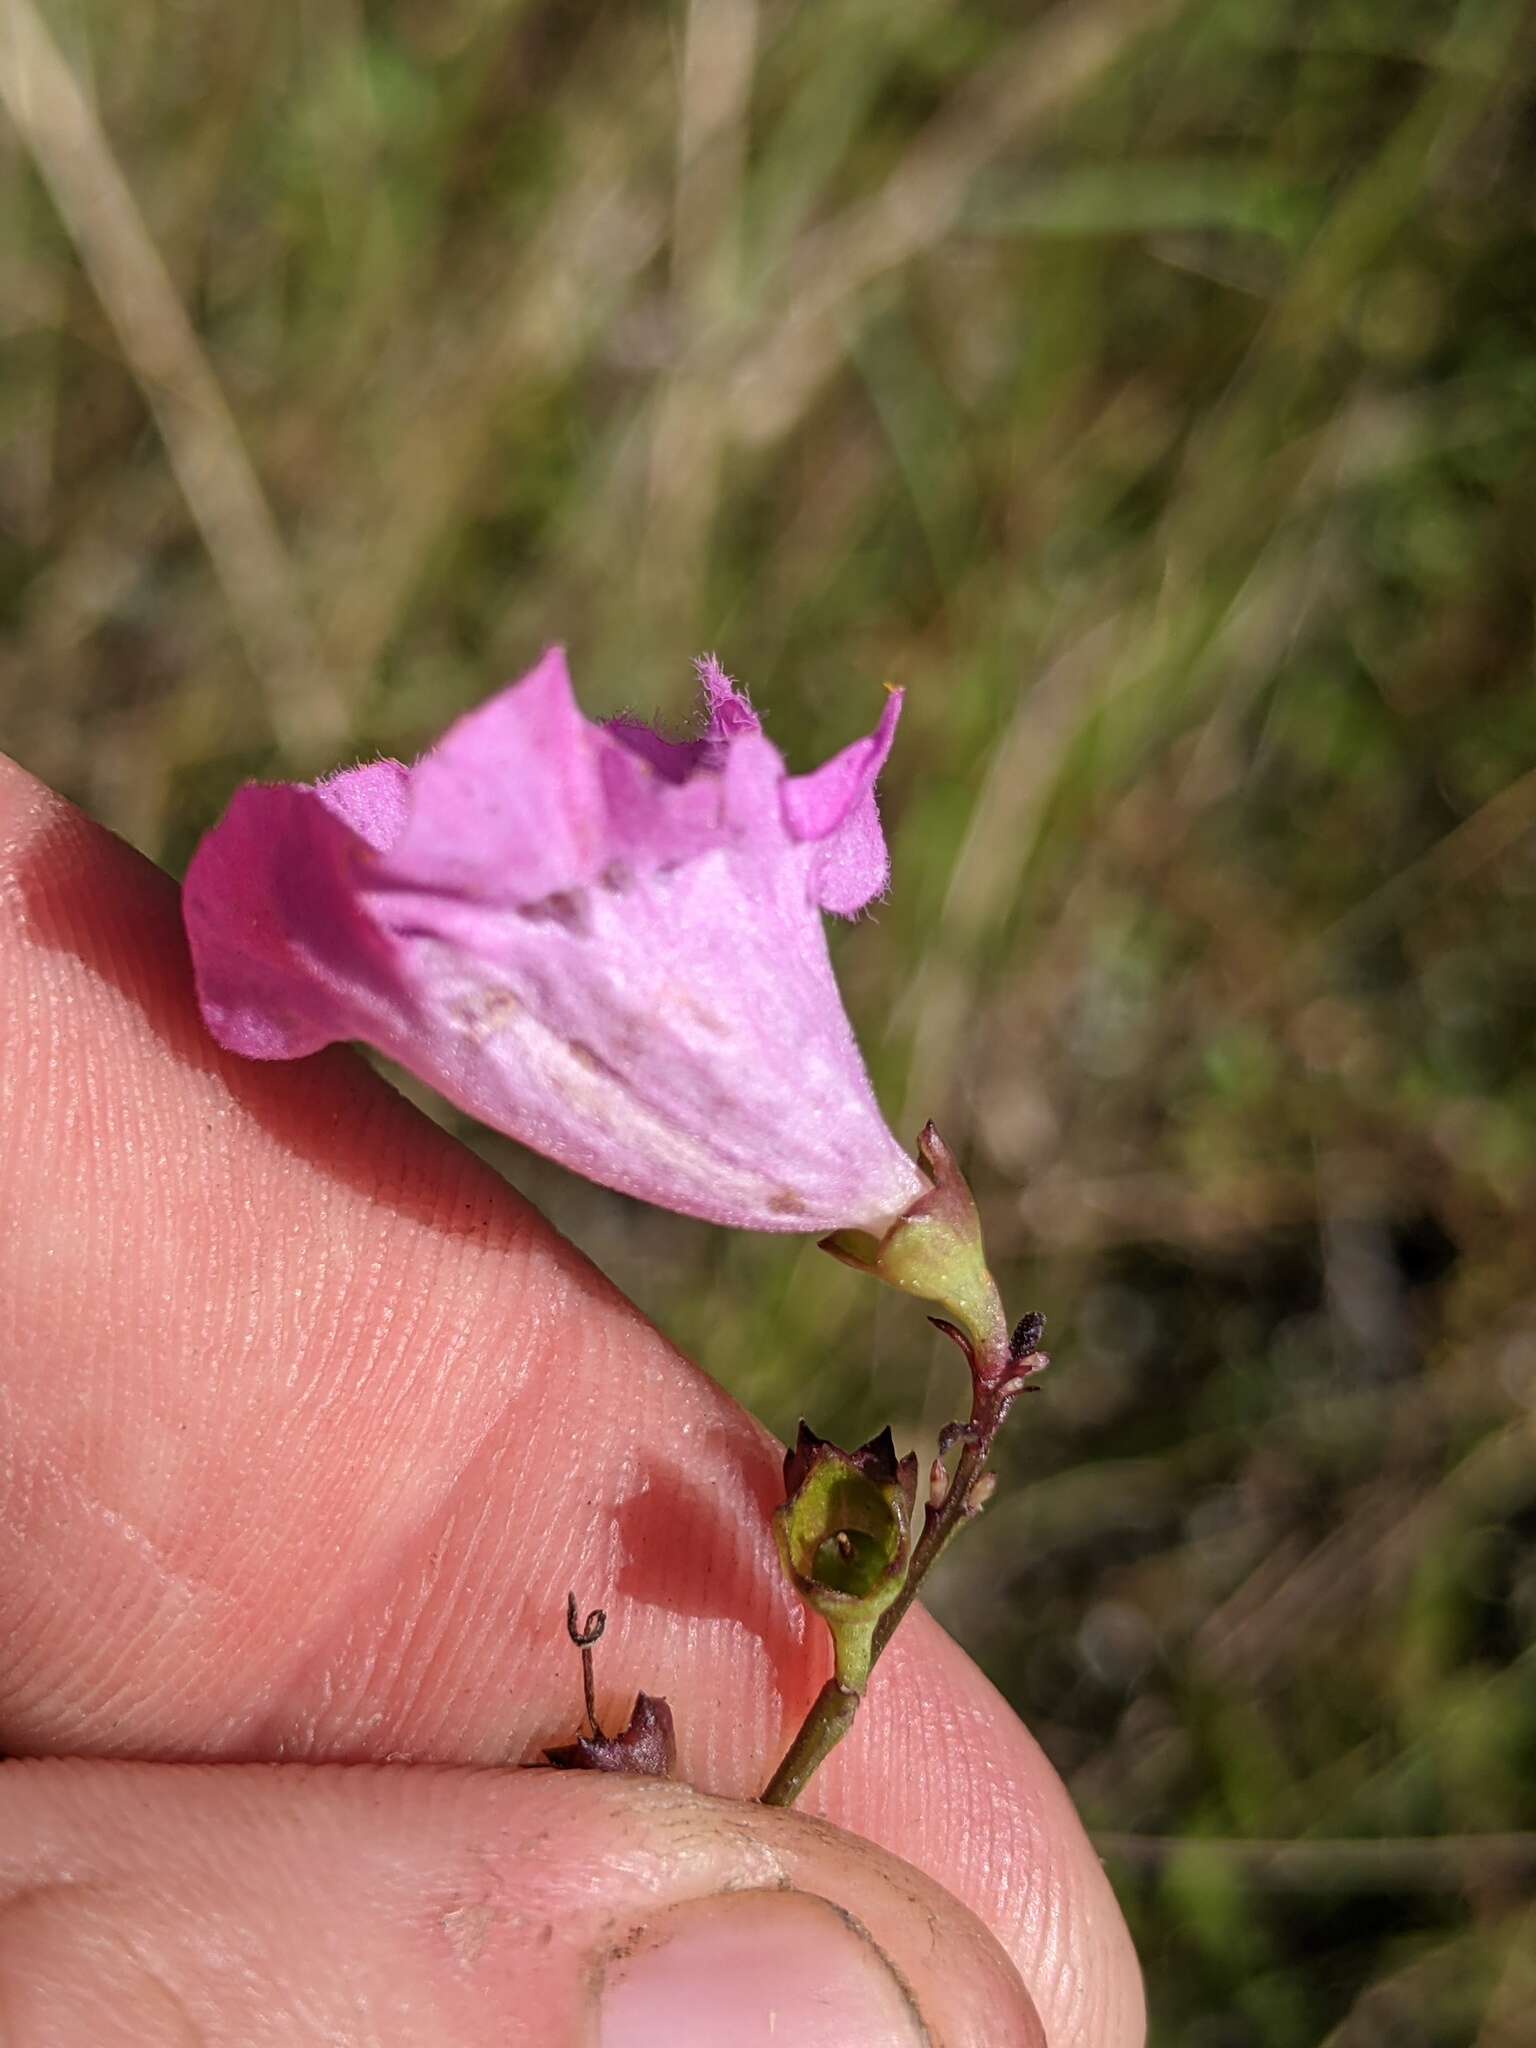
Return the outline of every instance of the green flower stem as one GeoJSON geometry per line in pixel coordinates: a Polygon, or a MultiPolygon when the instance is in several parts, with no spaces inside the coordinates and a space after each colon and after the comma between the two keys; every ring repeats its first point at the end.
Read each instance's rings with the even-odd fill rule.
{"type": "Polygon", "coordinates": [[[876,1628],[870,1660],[873,1667],[917,1594],[923,1580],[967,1517],[967,1505],[971,1489],[983,1471],[996,1431],[995,1422],[989,1435],[968,1440],[963,1447],[952,1479],[938,1507],[926,1507],[923,1530],[915,1547],[904,1586],[882,1616],[876,1628]]]}
{"type": "Polygon", "coordinates": [[[814,1773],[852,1725],[862,1694],[832,1678],[823,1686],[793,1742],[758,1803],[789,1807],[796,1801],[814,1773]]]}

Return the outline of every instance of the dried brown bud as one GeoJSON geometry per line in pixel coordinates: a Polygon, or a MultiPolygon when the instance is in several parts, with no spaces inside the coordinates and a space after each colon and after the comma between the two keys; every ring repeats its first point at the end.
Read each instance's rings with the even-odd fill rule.
{"type": "Polygon", "coordinates": [[[1021,1318],[1012,1332],[1009,1348],[1012,1361],[1017,1364],[1037,1352],[1045,1329],[1045,1317],[1037,1311],[1031,1311],[1021,1318]]]}
{"type": "Polygon", "coordinates": [[[546,1760],[555,1768],[599,1771],[664,1778],[672,1776],[677,1761],[673,1718],[666,1699],[638,1693],[633,1713],[625,1730],[617,1736],[579,1737],[575,1742],[545,1750],[546,1760]]]}

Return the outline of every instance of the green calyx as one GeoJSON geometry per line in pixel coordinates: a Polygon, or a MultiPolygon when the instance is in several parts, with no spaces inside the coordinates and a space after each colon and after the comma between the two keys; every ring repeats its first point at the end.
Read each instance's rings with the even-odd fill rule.
{"type": "Polygon", "coordinates": [[[874,1629],[905,1581],[917,1472],[915,1456],[897,1462],[889,1429],[853,1454],[820,1439],[802,1422],[797,1443],[785,1460],[786,1501],[774,1514],[774,1529],[784,1567],[801,1598],[825,1620],[833,1637],[836,1679],[845,1688],[861,1694],[868,1681],[874,1629]]]}
{"type": "Polygon", "coordinates": [[[1000,1297],[986,1263],[979,1216],[971,1192],[951,1153],[930,1122],[919,1139],[919,1158],[933,1185],[879,1238],[860,1231],[843,1231],[821,1241],[821,1248],[854,1268],[871,1273],[893,1287],[935,1304],[964,1341],[975,1370],[987,1379],[1008,1369],[1008,1329],[1000,1297]]]}

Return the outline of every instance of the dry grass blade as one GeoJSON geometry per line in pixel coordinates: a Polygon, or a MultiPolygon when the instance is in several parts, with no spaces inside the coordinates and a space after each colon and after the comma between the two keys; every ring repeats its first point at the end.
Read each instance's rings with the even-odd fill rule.
{"type": "Polygon", "coordinates": [[[1531,2015],[1536,2009],[1536,1906],[1512,1918],[1512,1929],[1502,1966],[1483,2018],[1474,2048],[1517,2048],[1528,2036],[1531,2015]]]}
{"type": "Polygon", "coordinates": [[[758,32],[757,0],[693,0],[687,15],[682,58],[671,254],[674,318],[678,333],[703,337],[704,353],[687,351],[662,384],[656,401],[648,462],[644,589],[658,594],[658,610],[692,629],[686,611],[698,584],[717,507],[728,421],[718,366],[708,362],[709,337],[728,323],[738,286],[737,228],[746,146],[746,119],[758,32]]]}
{"type": "Polygon", "coordinates": [[[1021,690],[1011,722],[995,746],[952,872],[934,942],[922,956],[902,1000],[897,1022],[912,1021],[903,1129],[943,1103],[968,1018],[975,1013],[974,948],[1009,897],[1067,750],[1119,681],[1113,656],[1124,635],[1119,613],[1097,622],[1061,651],[1030,687],[1021,690]]]}
{"type": "Polygon", "coordinates": [[[1321,934],[1318,947],[1325,952],[1368,938],[1419,892],[1432,892],[1458,885],[1515,848],[1536,826],[1536,771],[1523,774],[1477,808],[1427,851],[1321,934]]]}
{"type": "Polygon", "coordinates": [[[0,94],[59,212],[164,440],[169,459],[222,586],[243,644],[262,684],[274,735],[286,753],[299,758],[334,745],[348,730],[347,708],[304,624],[296,577],[232,414],[98,119],[32,0],[8,0],[0,24],[0,94]]]}
{"type": "Polygon", "coordinates": [[[315,538],[316,586],[331,594],[326,618],[327,638],[349,674],[366,676],[390,641],[439,538],[454,529],[495,445],[490,422],[509,394],[572,368],[585,344],[656,250],[661,238],[661,221],[627,190],[622,166],[599,151],[587,174],[570,189],[484,310],[449,344],[439,343],[417,376],[401,373],[388,388],[410,393],[411,409],[390,425],[388,463],[370,482],[369,504],[388,508],[381,526],[362,515],[315,538]]]}
{"type": "Polygon", "coordinates": [[[1416,1893],[1523,1887],[1536,1880],[1536,1833],[1495,1833],[1452,1836],[1357,1839],[1251,1840],[1095,1832],[1094,1845],[1103,1857],[1154,1874],[1176,1862],[1191,1865],[1206,1863],[1249,1884],[1276,1891],[1416,1893]]]}
{"type": "Polygon", "coordinates": [[[989,67],[932,120],[879,191],[804,240],[776,297],[791,310],[735,368],[731,393],[734,423],[744,439],[768,442],[782,435],[805,410],[843,350],[839,311],[866,285],[938,243],[952,227],[974,178],[998,153],[1072,100],[1149,30],[1176,10],[1179,0],[1112,0],[1096,5],[1073,0],[1054,9],[1020,38],[1007,62],[989,67]]]}

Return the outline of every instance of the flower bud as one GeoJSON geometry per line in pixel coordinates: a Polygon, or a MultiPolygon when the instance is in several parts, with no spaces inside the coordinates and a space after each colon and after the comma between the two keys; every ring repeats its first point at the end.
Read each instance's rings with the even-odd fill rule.
{"type": "Polygon", "coordinates": [[[631,1718],[622,1733],[611,1737],[598,1732],[545,1750],[545,1758],[552,1767],[664,1778],[673,1776],[676,1768],[676,1742],[673,1718],[667,1700],[638,1692],[631,1718]]]}
{"type": "Polygon", "coordinates": [[[879,1239],[858,1231],[842,1231],[820,1241],[822,1247],[844,1263],[874,1275],[902,1291],[936,1303],[945,1313],[938,1325],[960,1342],[979,1378],[992,1383],[1011,1367],[1008,1327],[997,1288],[987,1267],[979,1218],[973,1196],[948,1147],[930,1122],[919,1137],[919,1155],[931,1184],[879,1239]]]}
{"type": "Polygon", "coordinates": [[[992,1499],[998,1490],[999,1479],[997,1472],[986,1472],[976,1479],[969,1490],[966,1503],[966,1513],[969,1518],[978,1515],[992,1499]]]}

